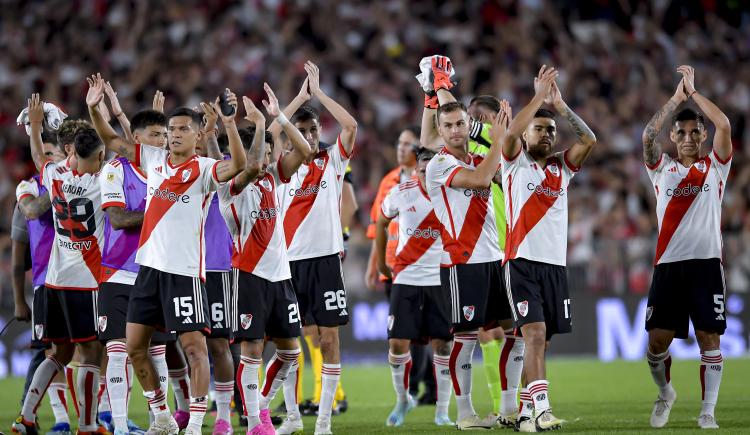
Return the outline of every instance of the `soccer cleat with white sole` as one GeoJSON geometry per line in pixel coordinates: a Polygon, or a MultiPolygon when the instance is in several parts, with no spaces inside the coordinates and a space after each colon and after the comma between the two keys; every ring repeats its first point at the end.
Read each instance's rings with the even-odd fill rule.
{"type": "Polygon", "coordinates": [[[516,423],[518,419],[518,413],[507,415],[498,415],[496,419],[496,427],[501,428],[516,428],[516,423]]]}
{"type": "Polygon", "coordinates": [[[650,420],[651,427],[656,428],[660,428],[665,426],[668,422],[670,413],[674,403],[676,400],[676,396],[670,400],[658,397],[654,404],[650,420]]]}
{"type": "Polygon", "coordinates": [[[447,414],[436,414],[434,419],[434,423],[438,426],[454,426],[455,424],[449,417],[447,414]]]}
{"type": "Polygon", "coordinates": [[[475,414],[460,420],[456,421],[456,429],[461,430],[492,429],[494,426],[494,421],[490,421],[481,418],[475,414]]]}
{"type": "Polygon", "coordinates": [[[316,422],[315,428],[314,435],[332,435],[331,428],[331,422],[330,418],[321,418],[319,417],[316,422]]]}
{"type": "Polygon", "coordinates": [[[551,409],[547,409],[535,418],[536,428],[538,432],[559,429],[566,421],[556,417],[551,413],[551,409]]]}
{"type": "Polygon", "coordinates": [[[516,422],[514,430],[518,432],[531,433],[537,433],[535,422],[533,418],[528,416],[520,416],[516,422]]]}
{"type": "Polygon", "coordinates": [[[715,420],[714,416],[709,414],[703,414],[698,417],[698,424],[701,429],[718,429],[719,427],[715,420]]]}
{"type": "Polygon", "coordinates": [[[164,422],[160,422],[156,420],[152,422],[149,428],[144,435],[177,435],[180,430],[174,418],[171,415],[168,420],[164,422]]]}
{"type": "Polygon", "coordinates": [[[388,417],[386,421],[386,426],[399,426],[403,425],[405,418],[406,414],[410,411],[417,406],[417,402],[411,395],[407,394],[407,402],[397,402],[394,408],[388,417]]]}
{"type": "Polygon", "coordinates": [[[303,423],[301,417],[298,415],[287,415],[287,416],[280,426],[276,430],[276,435],[284,435],[303,434],[303,423]]]}

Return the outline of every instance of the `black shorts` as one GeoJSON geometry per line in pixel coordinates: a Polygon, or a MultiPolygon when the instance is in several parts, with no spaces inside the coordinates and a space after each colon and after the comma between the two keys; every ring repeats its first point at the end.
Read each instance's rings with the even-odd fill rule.
{"type": "Polygon", "coordinates": [[[44,334],[44,324],[46,308],[46,291],[45,286],[41,285],[33,289],[32,305],[31,310],[32,339],[30,345],[31,349],[45,349],[50,347],[49,343],[43,340],[44,334]]]}
{"type": "Polygon", "coordinates": [[[571,305],[565,266],[561,266],[519,258],[508,261],[505,265],[505,276],[508,299],[512,309],[514,324],[518,333],[523,325],[531,323],[544,322],[546,327],[546,336],[548,340],[555,334],[568,333],[572,332],[571,305]]]}
{"type": "Polygon", "coordinates": [[[441,301],[444,295],[440,286],[416,286],[401,284],[394,284],[391,291],[388,322],[388,338],[417,340],[422,341],[433,338],[447,340],[451,340],[450,324],[446,310],[447,305],[441,301]]]}
{"type": "MultiPolygon", "coordinates": [[[[130,298],[134,286],[121,283],[105,282],[100,284],[99,288],[98,303],[98,330],[99,340],[105,343],[111,340],[126,339],[126,330],[127,316],[130,298]]],[[[176,334],[168,332],[156,331],[150,340],[154,343],[159,343],[171,341],[175,341],[176,334]]]]}
{"type": "Polygon", "coordinates": [[[232,281],[231,272],[227,271],[225,272],[207,272],[205,284],[209,307],[211,331],[208,338],[231,338],[232,325],[231,324],[231,291],[232,281]]]}
{"type": "Polygon", "coordinates": [[[289,262],[293,283],[302,316],[303,325],[315,325],[327,327],[332,327],[348,324],[349,316],[340,258],[338,254],[289,262]]]}
{"type": "Polygon", "coordinates": [[[43,341],[57,343],[74,342],[89,342],[97,339],[97,291],[68,290],[62,289],[53,289],[45,287],[46,302],[43,332],[43,341]]]}
{"type": "Polygon", "coordinates": [[[272,282],[249,273],[237,269],[233,269],[234,300],[232,306],[234,310],[233,321],[233,336],[235,340],[254,340],[268,338],[292,338],[301,336],[299,308],[291,280],[272,282]]]}
{"type": "Polygon", "coordinates": [[[725,311],[726,289],[722,263],[719,258],[686,260],[655,265],[648,300],[645,325],[647,331],[656,328],[675,331],[675,337],[683,339],[688,337],[690,319],[695,330],[723,334],[726,328],[726,315],[725,311]]]}
{"type": "Polygon", "coordinates": [[[174,274],[157,270],[146,266],[140,266],[137,278],[132,290],[127,316],[127,322],[152,326],[169,331],[184,332],[197,331],[210,332],[208,321],[207,297],[204,283],[200,278],[174,274]]]}
{"type": "Polygon", "coordinates": [[[453,333],[458,332],[475,330],[481,327],[490,328],[496,327],[499,321],[510,319],[511,315],[507,300],[504,295],[504,282],[502,278],[502,268],[500,261],[470,264],[460,264],[440,269],[440,277],[443,300],[451,307],[445,311],[450,314],[450,320],[453,333]]]}

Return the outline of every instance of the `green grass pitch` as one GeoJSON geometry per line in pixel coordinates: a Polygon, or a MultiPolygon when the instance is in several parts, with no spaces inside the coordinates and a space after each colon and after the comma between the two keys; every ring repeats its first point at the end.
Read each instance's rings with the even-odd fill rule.
{"type": "MultiPolygon", "coordinates": [[[[656,393],[645,361],[604,363],[585,359],[552,359],[549,364],[550,396],[555,414],[569,421],[560,432],[571,433],[647,433],[670,434],[698,432],[696,418],[700,410],[700,386],[697,361],[674,361],[672,368],[672,381],[678,395],[668,426],[660,430],[651,430],[648,423],[651,409],[656,393]]],[[[337,434],[425,434],[456,433],[454,428],[439,428],[431,424],[435,407],[419,407],[407,416],[406,424],[399,428],[388,428],[383,425],[393,405],[394,398],[389,371],[386,365],[365,366],[344,366],[342,378],[351,409],[341,416],[333,417],[333,431],[337,434]]],[[[725,360],[725,370],[716,414],[721,433],[750,433],[750,359],[725,360]]],[[[20,408],[18,404],[23,383],[22,379],[15,378],[0,381],[0,401],[4,406],[0,409],[1,429],[7,433],[20,408]]],[[[491,404],[480,359],[475,359],[473,398],[479,415],[485,415],[491,411],[491,404]]],[[[131,403],[131,417],[144,426],[148,420],[145,402],[136,385],[131,403]]],[[[51,411],[45,399],[39,416],[43,431],[51,425],[51,411]]],[[[307,395],[311,390],[312,377],[307,364],[305,379],[307,395]]],[[[313,433],[314,418],[305,418],[305,433],[313,433]]],[[[214,417],[208,414],[203,432],[210,434],[214,417]]],[[[236,433],[245,433],[241,428],[236,427],[236,433]]],[[[456,416],[452,405],[451,416],[456,416]]]]}

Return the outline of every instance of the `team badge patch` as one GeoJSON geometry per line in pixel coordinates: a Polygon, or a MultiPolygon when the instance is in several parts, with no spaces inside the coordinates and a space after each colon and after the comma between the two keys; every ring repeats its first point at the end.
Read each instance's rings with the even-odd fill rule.
{"type": "Polygon", "coordinates": [[[318,158],[314,160],[315,165],[320,169],[322,170],[324,167],[325,162],[323,158],[318,158]]]}
{"type": "Polygon", "coordinates": [[[115,176],[113,173],[108,173],[106,177],[106,180],[111,183],[114,182],[115,176]]]}
{"type": "Polygon", "coordinates": [[[182,175],[181,176],[182,182],[188,182],[186,181],[190,178],[192,171],[192,169],[186,169],[182,171],[182,175]]]}
{"type": "Polygon", "coordinates": [[[475,308],[472,304],[471,306],[464,306],[463,309],[463,314],[465,318],[467,321],[471,321],[474,317],[475,313],[475,308]]]}
{"type": "Polygon", "coordinates": [[[41,339],[43,337],[44,329],[44,325],[42,324],[36,324],[35,326],[34,324],[34,329],[35,335],[37,339],[41,339]]]}
{"type": "Polygon", "coordinates": [[[252,314],[241,314],[240,317],[240,325],[242,329],[246,330],[250,327],[252,322],[253,316],[252,314]]]}
{"type": "Polygon", "coordinates": [[[704,173],[706,172],[706,165],[704,161],[700,161],[695,164],[697,169],[701,172],[704,173]]]}
{"type": "Polygon", "coordinates": [[[389,331],[392,330],[394,324],[395,318],[395,316],[393,315],[389,315],[388,318],[387,323],[387,327],[389,331]]]}
{"type": "Polygon", "coordinates": [[[555,176],[559,176],[559,169],[557,165],[558,164],[553,164],[549,166],[548,167],[549,171],[555,176]]]}
{"type": "Polygon", "coordinates": [[[260,182],[261,187],[270,192],[272,189],[271,183],[270,182],[267,178],[263,178],[260,182]]]}
{"type": "Polygon", "coordinates": [[[517,308],[519,313],[522,317],[526,317],[528,313],[528,301],[524,301],[517,303],[517,308]]]}
{"type": "Polygon", "coordinates": [[[98,327],[100,332],[104,332],[106,330],[107,326],[107,316],[99,316],[98,319],[98,327]]]}
{"type": "Polygon", "coordinates": [[[647,306],[646,317],[646,321],[650,320],[651,316],[652,318],[653,310],[653,306],[649,306],[648,308],[647,306]]]}

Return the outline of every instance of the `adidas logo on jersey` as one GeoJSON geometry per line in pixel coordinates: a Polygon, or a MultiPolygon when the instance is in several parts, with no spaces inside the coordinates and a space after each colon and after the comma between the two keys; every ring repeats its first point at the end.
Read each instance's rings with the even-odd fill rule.
{"type": "Polygon", "coordinates": [[[155,168],[154,171],[160,174],[163,174],[163,166],[159,166],[155,168]]]}
{"type": "Polygon", "coordinates": [[[724,318],[723,314],[719,314],[716,316],[716,320],[721,320],[721,321],[725,320],[725,316],[724,318]]]}
{"type": "Polygon", "coordinates": [[[416,213],[417,210],[416,210],[415,206],[412,206],[407,209],[408,212],[412,212],[416,213]]]}
{"type": "Polygon", "coordinates": [[[675,166],[673,166],[667,171],[675,173],[677,172],[677,167],[675,166]]]}

